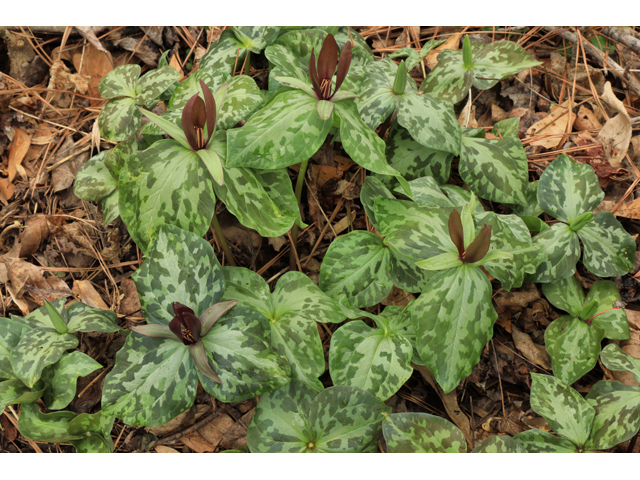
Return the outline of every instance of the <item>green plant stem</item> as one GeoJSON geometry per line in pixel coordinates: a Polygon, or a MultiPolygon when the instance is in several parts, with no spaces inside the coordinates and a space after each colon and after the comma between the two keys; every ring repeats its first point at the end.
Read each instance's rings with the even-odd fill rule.
{"type": "MultiPolygon", "coordinates": [[[[295,189],[295,195],[299,210],[301,210],[301,199],[302,189],[308,165],[308,160],[301,162],[295,189]]],[[[292,245],[290,255],[290,270],[292,271],[296,269],[296,264],[295,255],[297,247],[297,240],[299,229],[298,224],[296,220],[291,230],[292,245]]]]}
{"type": "Polygon", "coordinates": [[[248,50],[246,55],[245,62],[245,66],[243,74],[248,76],[250,71],[250,58],[251,52],[249,51],[248,50]]]}
{"type": "Polygon", "coordinates": [[[212,226],[225,255],[226,258],[229,265],[234,266],[238,266],[235,260],[227,242],[223,234],[222,229],[214,211],[214,214],[211,222],[211,226],[212,226]]]}

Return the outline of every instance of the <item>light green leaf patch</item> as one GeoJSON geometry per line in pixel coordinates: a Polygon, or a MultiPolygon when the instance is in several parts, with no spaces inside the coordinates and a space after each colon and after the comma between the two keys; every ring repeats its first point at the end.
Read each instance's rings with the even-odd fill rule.
{"type": "Polygon", "coordinates": [[[627,371],[633,374],[636,381],[640,382],[640,359],[635,358],[626,353],[617,345],[613,344],[609,344],[602,350],[601,359],[604,365],[609,369],[615,371],[627,371]]]}
{"type": "Polygon", "coordinates": [[[314,391],[294,380],[290,385],[265,395],[261,398],[247,431],[247,440],[250,451],[258,453],[299,452],[356,453],[374,451],[381,434],[383,416],[392,410],[371,394],[355,387],[345,386],[336,386],[325,390],[316,395],[314,391]]]}
{"type": "Polygon", "coordinates": [[[81,376],[85,376],[102,367],[100,364],[87,355],[78,351],[63,354],[57,363],[44,370],[42,374],[42,380],[49,385],[44,394],[44,400],[49,410],[59,410],[65,408],[73,399],[76,393],[76,386],[77,378],[81,376]]]}
{"type": "Polygon", "coordinates": [[[525,280],[529,282],[535,282],[546,283],[572,276],[575,272],[577,262],[580,256],[580,246],[577,234],[569,229],[568,225],[561,223],[555,223],[533,238],[533,243],[539,245],[539,252],[541,261],[537,268],[535,273],[526,276],[525,280]]]}
{"type": "Polygon", "coordinates": [[[465,453],[467,449],[467,444],[462,432],[448,420],[432,415],[424,413],[396,413],[385,416],[383,423],[383,432],[389,453],[465,453]]]}
{"type": "Polygon", "coordinates": [[[485,439],[473,449],[472,453],[526,453],[525,448],[513,438],[506,435],[491,435],[485,439]]]}

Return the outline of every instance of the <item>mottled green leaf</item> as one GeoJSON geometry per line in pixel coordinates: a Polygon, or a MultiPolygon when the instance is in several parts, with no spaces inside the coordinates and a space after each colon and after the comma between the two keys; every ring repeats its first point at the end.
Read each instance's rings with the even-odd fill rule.
{"type": "Polygon", "coordinates": [[[592,222],[584,226],[577,234],[582,242],[584,247],[583,261],[586,268],[597,276],[603,277],[618,276],[626,274],[633,268],[636,246],[634,239],[611,213],[606,211],[602,211],[595,214],[592,222]]]}
{"type": "Polygon", "coordinates": [[[559,438],[548,432],[536,429],[532,429],[520,433],[512,437],[529,453],[575,453],[580,450],[571,442],[563,438],[559,438]]]}
{"type": "Polygon", "coordinates": [[[80,198],[91,201],[97,201],[102,199],[110,194],[117,189],[118,183],[104,163],[104,159],[109,151],[103,151],[93,157],[81,168],[76,177],[74,184],[74,193],[80,198]]]}
{"type": "Polygon", "coordinates": [[[3,412],[7,405],[18,404],[26,404],[34,402],[40,398],[48,387],[42,382],[38,382],[31,388],[27,387],[20,379],[10,379],[8,380],[0,381],[0,408],[3,412]]]}
{"type": "Polygon", "coordinates": [[[256,230],[262,237],[274,237],[282,235],[289,231],[293,224],[300,216],[298,205],[294,194],[290,177],[284,169],[272,170],[263,170],[244,168],[225,168],[225,180],[223,185],[214,184],[214,190],[216,194],[225,204],[228,210],[238,218],[243,225],[256,230]]]}
{"type": "Polygon", "coordinates": [[[102,396],[102,406],[104,414],[113,415],[132,425],[158,426],[167,422],[192,406],[195,399],[198,378],[193,360],[189,354],[187,346],[178,341],[153,338],[131,333],[123,346],[116,355],[115,367],[106,375],[102,396]]]}
{"type": "Polygon", "coordinates": [[[367,176],[364,181],[360,191],[360,200],[364,208],[366,214],[374,228],[378,228],[375,215],[374,205],[374,201],[376,197],[395,199],[394,196],[383,183],[379,177],[367,176]]]}
{"type": "Polygon", "coordinates": [[[493,140],[463,136],[460,151],[460,174],[470,190],[480,197],[489,200],[503,203],[520,204],[525,205],[527,202],[526,193],[528,186],[528,168],[526,154],[521,142],[514,138],[508,138],[493,140]]]}
{"type": "Polygon", "coordinates": [[[518,138],[518,130],[520,121],[520,117],[513,117],[504,119],[496,123],[491,131],[492,134],[498,137],[505,138],[509,137],[518,138]]]}
{"type": "Polygon", "coordinates": [[[208,51],[202,58],[200,64],[200,69],[215,72],[229,76],[233,74],[234,66],[238,69],[241,67],[247,54],[247,49],[240,43],[231,30],[227,31],[225,30],[218,40],[210,47],[208,51]]]}
{"type": "Polygon", "coordinates": [[[333,121],[321,119],[316,110],[316,99],[299,90],[289,90],[279,94],[262,109],[254,114],[242,128],[229,130],[228,135],[228,150],[227,167],[246,167],[268,169],[282,168],[308,159],[322,146],[333,121]]]}
{"type": "MultiPolygon", "coordinates": [[[[439,185],[445,183],[449,177],[451,164],[454,154],[426,147],[415,140],[407,130],[399,126],[397,122],[393,123],[386,142],[386,156],[389,164],[399,172],[405,179],[410,180],[426,176],[433,176],[439,185]]],[[[392,180],[388,177],[380,179],[386,183],[392,180]]]]}
{"type": "Polygon", "coordinates": [[[135,97],[138,84],[138,78],[141,72],[141,66],[133,64],[118,66],[104,76],[98,86],[102,98],[111,98],[124,96],[131,97],[135,97]]]}
{"type": "Polygon", "coordinates": [[[605,450],[613,447],[632,438],[640,430],[640,388],[623,384],[619,382],[610,382],[600,381],[591,388],[586,398],[590,405],[595,409],[596,413],[587,448],[595,450],[605,450]]]}
{"type": "Polygon", "coordinates": [[[473,449],[472,453],[526,453],[525,448],[513,438],[506,435],[491,435],[485,439],[473,449]]]}
{"type": "Polygon", "coordinates": [[[383,424],[383,432],[389,453],[466,453],[467,445],[463,434],[460,429],[447,420],[430,414],[410,412],[412,413],[397,413],[386,415],[383,424]]]}
{"type": "Polygon", "coordinates": [[[122,141],[127,139],[134,134],[141,124],[142,115],[138,109],[133,98],[127,97],[110,99],[102,108],[98,117],[98,123],[101,137],[109,141],[122,141]]]}
{"type": "MultiPolygon", "coordinates": [[[[206,55],[201,59],[200,68],[183,81],[178,84],[168,104],[168,111],[181,112],[183,108],[191,97],[197,93],[201,95],[200,81],[203,81],[208,88],[214,93],[230,78],[230,74],[218,69],[211,68],[204,65],[206,55]]],[[[221,106],[216,102],[217,107],[219,110],[221,106]]]]}
{"type": "Polygon", "coordinates": [[[281,27],[273,26],[233,26],[231,28],[237,39],[243,47],[254,53],[258,53],[270,43],[275,40],[281,27]]]}
{"type": "Polygon", "coordinates": [[[456,103],[466,97],[473,83],[473,70],[465,70],[462,64],[462,50],[452,50],[448,49],[440,52],[438,56],[438,63],[423,82],[420,87],[420,90],[435,97],[456,103]]]}
{"type": "Polygon", "coordinates": [[[604,332],[606,338],[618,340],[622,340],[630,338],[629,323],[624,309],[619,307],[615,307],[615,303],[620,300],[620,293],[615,282],[609,281],[601,280],[594,283],[591,287],[585,300],[585,305],[589,304],[593,299],[597,299],[597,307],[592,319],[592,325],[601,328],[604,332]]]}
{"type": "Polygon", "coordinates": [[[555,218],[564,222],[569,223],[584,213],[592,211],[604,199],[604,193],[600,187],[596,174],[590,165],[576,163],[565,154],[561,154],[548,166],[540,177],[537,196],[539,204],[544,211],[555,218]]]}
{"type": "Polygon", "coordinates": [[[120,213],[119,206],[119,195],[117,191],[114,191],[113,193],[103,199],[102,199],[101,203],[103,211],[103,224],[105,228],[119,217],[120,213]]]}
{"type": "Polygon", "coordinates": [[[175,82],[179,80],[180,75],[176,69],[167,65],[145,73],[140,79],[138,83],[138,93],[135,98],[137,105],[145,105],[155,100],[171,86],[175,82]]]}
{"type": "Polygon", "coordinates": [[[276,352],[286,359],[292,368],[292,376],[318,391],[323,388],[318,378],[325,370],[324,356],[316,322],[331,323],[339,323],[345,319],[338,304],[324,293],[306,276],[299,272],[289,272],[279,279],[273,294],[269,293],[268,285],[258,274],[245,268],[233,267],[223,267],[226,288],[223,300],[237,300],[240,305],[249,305],[262,314],[270,329],[270,343],[276,352]]]}
{"type": "Polygon", "coordinates": [[[571,276],[575,273],[576,268],[576,264],[580,256],[580,246],[577,234],[569,229],[568,225],[561,223],[555,223],[532,239],[534,244],[540,244],[539,251],[541,262],[538,266],[535,273],[525,277],[525,281],[547,283],[571,276]]]}
{"type": "Polygon", "coordinates": [[[545,332],[545,343],[547,351],[551,357],[554,375],[569,386],[594,368],[597,362],[601,347],[601,342],[604,337],[604,332],[599,328],[593,325],[590,326],[580,319],[568,316],[563,316],[553,321],[547,328],[545,332]]]}
{"type": "Polygon", "coordinates": [[[436,273],[419,268],[416,264],[415,260],[400,253],[392,244],[389,247],[391,254],[389,261],[389,275],[394,285],[403,290],[411,292],[423,292],[427,287],[428,281],[436,273]]]}
{"type": "Polygon", "coordinates": [[[133,275],[140,297],[143,313],[149,323],[157,323],[168,325],[174,316],[172,308],[173,302],[179,302],[194,310],[197,316],[221,299],[224,287],[221,268],[210,244],[196,235],[171,225],[165,225],[160,228],[157,236],[142,265],[133,275]]]}
{"type": "Polygon", "coordinates": [[[75,302],[68,307],[67,312],[69,319],[67,327],[70,333],[77,332],[99,332],[110,333],[120,331],[117,322],[117,316],[115,312],[89,306],[81,302],[75,302]]]}
{"type": "Polygon", "coordinates": [[[542,285],[542,290],[546,299],[554,306],[569,313],[571,316],[578,317],[585,302],[585,296],[581,284],[575,276],[571,276],[554,282],[546,283],[542,285]]]}
{"type": "Polygon", "coordinates": [[[595,414],[594,408],[576,391],[567,386],[554,377],[545,375],[532,373],[531,401],[531,406],[534,411],[546,419],[551,429],[580,448],[584,446],[588,439],[595,414]]]}
{"type": "MultiPolygon", "coordinates": [[[[539,204],[537,199],[538,181],[528,183],[525,194],[526,200],[526,205],[508,204],[513,212],[520,216],[538,217],[543,211],[539,204]]],[[[538,232],[543,230],[534,230],[538,232]]]]}
{"type": "Polygon", "coordinates": [[[329,356],[329,367],[332,380],[335,385],[348,385],[361,388],[372,393],[381,400],[386,400],[399,390],[402,385],[408,380],[414,370],[411,366],[412,345],[393,324],[394,317],[389,319],[383,317],[378,319],[379,327],[374,329],[368,326],[363,321],[352,321],[342,326],[332,335],[329,356]]]}
{"type": "Polygon", "coordinates": [[[199,373],[198,377],[206,390],[224,403],[237,402],[257,396],[287,384],[290,380],[291,370],[285,358],[274,354],[269,347],[269,335],[265,320],[259,312],[251,308],[237,305],[218,320],[207,335],[202,339],[213,369],[221,379],[222,384],[214,383],[199,373]]]}
{"type": "Polygon", "coordinates": [[[81,439],[69,441],[76,447],[77,453],[111,453],[114,448],[113,440],[111,437],[111,432],[115,418],[114,417],[105,415],[101,412],[93,414],[84,413],[77,416],[68,423],[67,430],[70,435],[82,435],[81,439]]]}
{"type": "Polygon", "coordinates": [[[626,353],[617,344],[609,344],[601,351],[601,359],[604,365],[609,369],[615,371],[627,371],[633,374],[636,381],[640,382],[640,359],[635,358],[626,353]]]}
{"type": "Polygon", "coordinates": [[[73,399],[76,393],[76,386],[77,378],[81,376],[85,376],[102,367],[100,364],[87,355],[79,351],[72,352],[63,354],[59,361],[50,367],[44,370],[42,374],[42,380],[49,385],[44,394],[44,400],[49,410],[59,410],[65,408],[73,399]]]}
{"type": "Polygon", "coordinates": [[[186,149],[173,140],[159,140],[145,151],[136,153],[134,162],[139,162],[138,166],[121,173],[119,180],[119,199],[121,216],[135,242],[143,251],[147,251],[150,241],[156,234],[161,225],[167,223],[202,236],[208,229],[214,213],[215,197],[213,192],[211,176],[195,152],[186,149]]]}
{"type": "Polygon", "coordinates": [[[458,205],[457,202],[452,201],[440,188],[434,177],[426,176],[409,181],[410,189],[412,194],[412,198],[415,202],[428,207],[439,207],[450,208],[461,207],[465,204],[458,205]]]}
{"type": "Polygon", "coordinates": [[[16,321],[0,317],[0,379],[7,378],[14,378],[13,372],[10,359],[12,350],[17,346],[23,334],[30,330],[30,327],[16,321]]]}
{"type": "Polygon", "coordinates": [[[320,273],[319,282],[320,288],[330,296],[335,298],[345,293],[350,304],[356,307],[361,308],[375,305],[384,299],[390,291],[393,285],[388,273],[388,268],[390,252],[380,237],[370,232],[357,230],[338,238],[332,242],[323,260],[320,273]]]}
{"type": "Polygon", "coordinates": [[[474,365],[480,360],[481,351],[493,335],[493,325],[497,318],[497,314],[491,303],[492,289],[489,280],[479,268],[464,266],[440,272],[429,280],[428,288],[412,305],[412,318],[416,334],[416,347],[426,366],[433,372],[436,379],[446,394],[456,388],[462,379],[470,374],[474,365]]]}
{"type": "Polygon", "coordinates": [[[41,413],[39,406],[34,404],[22,404],[18,427],[21,434],[27,438],[41,442],[54,443],[68,442],[71,440],[76,440],[81,438],[80,434],[70,435],[67,428],[70,421],[77,415],[73,412],[63,411],[46,414],[41,413]]]}
{"type": "Polygon", "coordinates": [[[51,365],[57,362],[66,350],[74,348],[78,346],[78,340],[76,336],[70,333],[62,334],[58,334],[55,330],[35,329],[24,332],[16,347],[11,351],[11,365],[15,376],[21,380],[29,387],[33,387],[40,378],[42,371],[46,366],[51,365]]]}

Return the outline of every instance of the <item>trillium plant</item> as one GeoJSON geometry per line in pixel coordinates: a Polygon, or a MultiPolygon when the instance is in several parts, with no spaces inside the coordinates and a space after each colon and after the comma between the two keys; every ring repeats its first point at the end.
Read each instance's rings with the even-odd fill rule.
{"type": "Polygon", "coordinates": [[[98,85],[105,102],[97,120],[102,139],[121,143],[92,157],[79,171],[73,189],[80,199],[101,202],[104,225],[115,224],[143,260],[131,275],[140,299],[140,316],[127,318],[65,298],[53,298],[22,317],[0,318],[0,414],[6,406],[26,438],[42,442],[65,442],[84,452],[111,451],[113,421],[145,427],[162,426],[209,396],[222,403],[258,401],[247,429],[248,450],[255,452],[490,452],[605,451],[636,435],[640,427],[638,387],[619,382],[582,380],[591,389],[585,397],[570,387],[602,362],[603,368],[640,377],[639,361],[616,345],[602,345],[603,340],[627,340],[633,335],[614,278],[634,268],[636,242],[612,213],[602,209],[604,194],[594,168],[564,154],[531,170],[519,133],[520,118],[507,118],[488,128],[470,128],[472,100],[483,90],[494,96],[514,75],[537,67],[540,62],[516,43],[504,40],[488,43],[434,39],[377,60],[364,37],[348,27],[227,27],[183,79],[163,55],[157,68],[144,73],[138,64],[115,67],[98,85]],[[555,377],[532,373],[530,404],[556,434],[534,429],[512,436],[491,436],[480,442],[447,420],[420,412],[392,412],[393,399],[418,369],[444,398],[451,398],[485,356],[499,314],[493,302],[497,290],[509,292],[520,288],[534,281],[552,306],[566,313],[546,327],[544,341],[555,377]],[[100,405],[83,414],[74,400],[79,377],[92,375],[93,388],[102,386],[100,405]],[[236,228],[262,238],[248,257],[224,236],[236,228]],[[113,361],[89,355],[109,349],[92,347],[107,337],[125,339],[113,361]],[[289,241],[290,271],[268,255],[289,241]],[[334,204],[339,195],[349,214],[338,230],[334,204]],[[440,49],[433,69],[420,68],[425,57],[430,61],[440,49]],[[335,178],[322,186],[320,178],[330,170],[335,178]],[[304,245],[297,236],[310,223],[304,245]],[[301,199],[307,184],[309,213],[301,199]],[[411,75],[419,67],[421,84],[411,75]]]}

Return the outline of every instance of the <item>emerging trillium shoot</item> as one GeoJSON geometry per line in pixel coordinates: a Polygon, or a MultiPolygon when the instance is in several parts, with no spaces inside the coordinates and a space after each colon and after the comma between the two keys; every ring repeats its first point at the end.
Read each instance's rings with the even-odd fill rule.
{"type": "Polygon", "coordinates": [[[328,34],[324,41],[318,56],[317,67],[315,57],[314,49],[312,49],[309,65],[309,77],[312,84],[315,95],[318,100],[330,100],[337,92],[344,80],[349,69],[352,58],[352,46],[350,41],[346,43],[340,55],[340,59],[338,61],[338,47],[333,35],[328,34]],[[336,64],[338,66],[335,91],[331,92],[333,75],[336,70],[336,64]]]}
{"type": "Polygon", "coordinates": [[[133,331],[149,337],[163,338],[181,342],[188,347],[189,351],[198,369],[203,375],[217,383],[221,383],[220,378],[212,369],[208,361],[202,338],[206,336],[218,319],[237,304],[237,301],[228,301],[215,304],[197,317],[192,309],[178,302],[173,302],[174,317],[168,325],[156,324],[151,324],[131,327],[133,331]]]}

